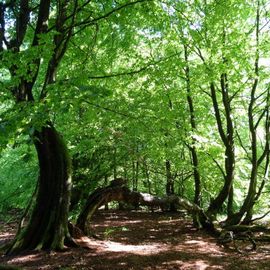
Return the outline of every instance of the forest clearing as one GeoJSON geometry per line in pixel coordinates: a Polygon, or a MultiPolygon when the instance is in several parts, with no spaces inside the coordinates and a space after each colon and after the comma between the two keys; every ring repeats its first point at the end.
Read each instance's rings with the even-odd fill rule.
{"type": "Polygon", "coordinates": [[[41,269],[163,269],[266,269],[269,262],[270,224],[270,184],[269,180],[270,162],[270,2],[263,0],[0,0],[0,232],[2,269],[12,268],[41,269]]]}

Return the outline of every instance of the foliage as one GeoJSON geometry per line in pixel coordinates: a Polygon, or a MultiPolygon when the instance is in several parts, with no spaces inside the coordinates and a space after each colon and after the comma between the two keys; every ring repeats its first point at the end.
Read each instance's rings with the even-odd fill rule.
{"type": "Polygon", "coordinates": [[[1,187],[0,198],[1,198],[0,209],[1,216],[4,218],[8,211],[12,209],[24,209],[30,199],[35,188],[36,181],[38,173],[37,163],[35,154],[33,148],[28,145],[23,144],[16,146],[7,148],[2,152],[0,160],[0,183],[1,187]]]}
{"type": "MultiPolygon", "coordinates": [[[[1,96],[0,143],[2,151],[0,161],[2,190],[0,197],[2,211],[10,207],[24,207],[33,189],[38,172],[35,157],[27,139],[18,143],[20,136],[33,135],[34,129],[38,130],[50,120],[64,136],[73,159],[73,188],[80,191],[80,205],[90,192],[116,177],[128,178],[130,187],[141,191],[161,195],[165,193],[169,177],[174,181],[174,192],[193,201],[194,195],[194,173],[196,169],[200,176],[202,207],[206,209],[223,192],[224,187],[234,187],[233,212],[239,212],[246,203],[256,211],[267,206],[269,187],[267,183],[269,171],[269,49],[269,19],[268,13],[269,5],[262,0],[252,1],[142,1],[109,13],[116,8],[133,1],[89,1],[76,16],[72,34],[58,68],[57,79],[46,87],[46,96],[41,98],[46,70],[55,48],[51,41],[55,34],[54,29],[40,35],[39,46],[30,46],[29,42],[34,36],[33,30],[29,28],[19,54],[4,49],[1,53],[1,79],[0,90],[1,96]],[[18,85],[20,78],[30,82],[36,67],[32,64],[38,56],[42,60],[36,82],[33,88],[34,102],[15,103],[10,90],[18,85]],[[16,75],[10,75],[11,66],[19,66],[16,75]],[[196,152],[198,164],[194,165],[191,148],[196,152]],[[189,111],[188,97],[192,99],[194,112],[189,111]],[[20,196],[7,198],[18,191],[23,191],[20,196]],[[169,173],[165,165],[169,160],[170,166],[169,173]],[[191,124],[190,116],[194,117],[195,125],[191,124]]],[[[224,193],[220,211],[225,215],[229,195],[224,193]]],[[[54,25],[55,16],[53,4],[48,24],[54,25]]],[[[12,24],[14,15],[10,11],[8,21],[12,24]]],[[[37,15],[34,11],[30,20],[34,21],[37,15]]],[[[10,29],[10,38],[14,34],[10,29]]]]}

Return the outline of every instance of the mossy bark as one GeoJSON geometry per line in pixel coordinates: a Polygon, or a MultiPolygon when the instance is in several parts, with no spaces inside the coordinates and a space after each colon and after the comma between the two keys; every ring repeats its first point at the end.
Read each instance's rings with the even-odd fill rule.
{"type": "Polygon", "coordinates": [[[65,143],[54,127],[50,124],[40,130],[35,132],[35,145],[38,156],[40,171],[38,182],[38,189],[36,201],[29,223],[25,229],[16,236],[11,246],[7,252],[9,254],[16,254],[26,250],[49,249],[60,250],[64,248],[64,243],[65,239],[69,238],[68,225],[68,211],[70,198],[71,176],[71,164],[65,143]]]}

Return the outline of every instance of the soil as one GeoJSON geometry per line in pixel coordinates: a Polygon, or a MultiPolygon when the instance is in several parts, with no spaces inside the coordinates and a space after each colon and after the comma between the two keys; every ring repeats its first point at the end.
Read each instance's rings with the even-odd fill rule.
{"type": "MultiPolygon", "coordinates": [[[[31,252],[18,256],[5,256],[1,253],[0,264],[19,266],[23,269],[46,270],[54,269],[63,270],[79,269],[84,270],[88,269],[97,270],[113,269],[118,270],[125,269],[142,270],[159,270],[163,269],[170,270],[174,270],[181,269],[186,270],[225,269],[232,270],[255,269],[257,270],[270,269],[270,244],[258,244],[256,251],[248,252],[241,254],[237,252],[233,246],[229,246],[225,247],[218,244],[216,239],[205,232],[194,228],[189,218],[177,214],[154,212],[156,213],[135,211],[100,211],[96,213],[91,222],[91,226],[94,232],[99,239],[89,238],[80,239],[87,248],[70,248],[63,252],[51,252],[47,251],[35,252],[31,252]]],[[[10,240],[14,235],[16,228],[14,223],[6,224],[0,222],[0,243],[10,240]]]]}

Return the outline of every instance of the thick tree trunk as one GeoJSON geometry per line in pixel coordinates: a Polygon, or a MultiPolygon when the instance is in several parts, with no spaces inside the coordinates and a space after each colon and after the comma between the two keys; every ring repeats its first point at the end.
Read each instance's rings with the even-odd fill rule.
{"type": "Polygon", "coordinates": [[[35,132],[35,146],[37,151],[40,169],[39,182],[36,203],[28,225],[20,234],[16,236],[14,241],[7,253],[10,254],[14,254],[24,250],[47,249],[51,249],[60,250],[64,248],[64,241],[69,239],[68,224],[68,212],[70,196],[71,180],[71,164],[64,141],[51,124],[35,132]]]}

